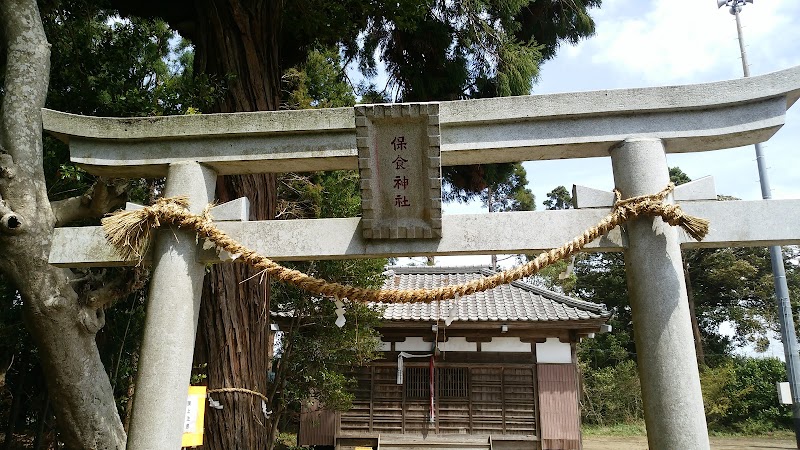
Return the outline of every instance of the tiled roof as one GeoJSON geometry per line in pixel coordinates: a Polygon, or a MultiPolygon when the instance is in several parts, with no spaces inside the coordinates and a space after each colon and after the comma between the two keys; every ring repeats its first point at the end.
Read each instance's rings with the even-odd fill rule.
{"type": "MultiPolygon", "coordinates": [[[[605,309],[605,305],[579,300],[519,281],[483,292],[479,292],[459,299],[428,303],[381,303],[375,304],[385,308],[383,316],[385,320],[425,321],[446,320],[449,316],[455,321],[480,322],[478,321],[531,322],[606,319],[612,314],[605,309]]],[[[462,283],[493,274],[489,269],[477,267],[465,267],[451,268],[422,266],[424,267],[391,267],[383,287],[387,289],[407,289],[432,288],[462,283]]]]}

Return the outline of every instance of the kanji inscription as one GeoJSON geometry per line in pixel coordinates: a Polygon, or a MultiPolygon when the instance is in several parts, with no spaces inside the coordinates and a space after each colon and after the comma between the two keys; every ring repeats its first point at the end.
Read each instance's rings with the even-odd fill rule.
{"type": "Polygon", "coordinates": [[[385,239],[441,238],[441,187],[440,136],[438,103],[423,104],[367,105],[355,107],[356,132],[361,182],[362,210],[362,230],[365,238],[385,239]]]}

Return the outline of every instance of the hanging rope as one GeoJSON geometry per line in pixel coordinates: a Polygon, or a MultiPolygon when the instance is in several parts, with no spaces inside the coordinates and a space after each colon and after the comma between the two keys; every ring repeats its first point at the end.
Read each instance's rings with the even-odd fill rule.
{"type": "Polygon", "coordinates": [[[709,221],[685,214],[678,205],[666,203],[667,196],[675,189],[671,182],[664,190],[654,194],[622,199],[619,192],[615,191],[617,199],[610,213],[597,224],[558,248],[542,253],[526,264],[486,277],[461,284],[430,289],[394,290],[376,290],[344,285],[323,280],[283,266],[243,246],[215,226],[208,212],[209,207],[199,216],[188,211],[188,200],[184,197],[161,198],[151,206],[138,210],[117,212],[101,220],[108,240],[124,258],[142,260],[150,244],[155,229],[164,225],[173,225],[185,230],[193,230],[200,239],[208,239],[218,247],[244,262],[267,273],[278,280],[294,285],[313,294],[364,302],[427,302],[443,300],[487,290],[529,276],[554,263],[579,252],[589,243],[611,231],[615,227],[641,216],[660,217],[668,224],[682,227],[693,239],[702,240],[708,232],[709,221]]]}
{"type": "Polygon", "coordinates": [[[211,389],[207,390],[207,394],[218,393],[241,393],[256,396],[260,398],[269,405],[270,402],[266,396],[258,392],[251,390],[243,388],[220,388],[216,389],[211,389]]]}

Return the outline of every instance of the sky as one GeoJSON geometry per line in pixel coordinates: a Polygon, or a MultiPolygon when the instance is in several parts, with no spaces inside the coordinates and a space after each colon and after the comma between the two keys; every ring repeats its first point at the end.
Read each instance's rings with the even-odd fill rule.
{"type": "MultiPolygon", "coordinates": [[[[565,45],[560,48],[555,58],[544,63],[532,94],[540,94],[702,83],[741,78],[742,68],[734,16],[726,8],[718,9],[715,0],[676,0],[670,1],[604,0],[601,8],[590,11],[596,23],[596,34],[574,46],[565,45]]],[[[800,65],[800,26],[800,3],[795,0],[758,0],[742,8],[741,19],[751,75],[758,75],[800,65]]],[[[749,147],[705,152],[667,155],[669,167],[678,166],[693,179],[711,175],[715,178],[717,193],[749,200],[761,199],[761,194],[754,148],[749,147]]],[[[561,184],[569,189],[575,184],[606,190],[614,188],[610,157],[526,162],[524,166],[540,211],[548,191],[561,184]]],[[[770,140],[763,144],[773,199],[800,198],[800,102],[787,112],[786,125],[770,140]]],[[[436,265],[487,265],[490,257],[439,257],[436,265]]],[[[478,202],[466,205],[446,204],[444,214],[478,213],[485,210],[478,202]]]]}

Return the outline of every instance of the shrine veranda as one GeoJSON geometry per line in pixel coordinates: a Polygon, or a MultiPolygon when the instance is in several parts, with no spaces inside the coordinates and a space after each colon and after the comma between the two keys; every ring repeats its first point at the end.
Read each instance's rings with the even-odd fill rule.
{"type": "MultiPolygon", "coordinates": [[[[221,174],[358,169],[361,177],[362,216],[354,218],[247,222],[246,200],[216,207],[212,214],[221,229],[249,248],[276,260],[291,260],[498,253],[533,253],[559,246],[606,216],[614,201],[613,193],[575,186],[576,210],[450,216],[441,214],[441,166],[611,156],[615,185],[624,198],[657,193],[669,183],[665,153],[697,152],[742,146],[768,140],[784,123],[786,110],[800,97],[800,67],[756,77],[708,84],[414,104],[360,105],[354,108],[138,118],[95,118],[42,110],[44,128],[70,144],[71,159],[92,174],[114,177],[167,177],[164,196],[188,196],[191,212],[200,213],[214,200],[215,179],[221,174]]],[[[624,251],[649,443],[651,449],[709,449],[681,261],[680,248],[783,245],[800,243],[800,200],[717,201],[711,178],[678,187],[671,197],[688,213],[711,221],[710,233],[699,243],[658,219],[640,218],[592,243],[585,251],[624,251]]],[[[202,244],[189,231],[169,230],[156,240],[144,261],[154,267],[128,444],[130,449],[179,448],[205,264],[230,262],[230,257],[202,244]]],[[[61,267],[134,266],[139,260],[122,258],[107,242],[100,227],[56,228],[50,261],[61,267]]]]}

